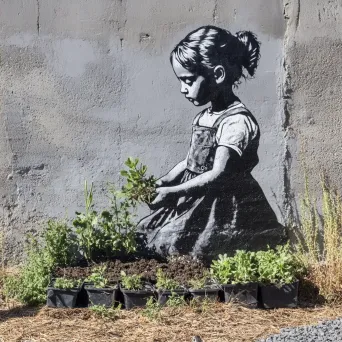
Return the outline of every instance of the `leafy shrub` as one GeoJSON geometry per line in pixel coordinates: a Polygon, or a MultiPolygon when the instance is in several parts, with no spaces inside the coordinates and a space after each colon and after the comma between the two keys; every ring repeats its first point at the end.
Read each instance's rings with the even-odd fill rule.
{"type": "Polygon", "coordinates": [[[256,281],[258,278],[257,269],[256,256],[255,252],[248,252],[241,250],[237,250],[233,257],[229,257],[225,254],[223,255],[219,255],[218,260],[213,260],[211,267],[211,272],[213,276],[219,283],[224,284],[233,283],[231,284],[240,283],[244,283],[256,281]]]}
{"type": "Polygon", "coordinates": [[[86,281],[91,282],[95,288],[106,288],[108,285],[108,280],[105,276],[106,266],[99,266],[94,268],[90,276],[88,277],[87,277],[86,281]]]}
{"type": "Polygon", "coordinates": [[[140,275],[136,275],[136,274],[129,276],[123,271],[121,271],[121,281],[124,289],[129,290],[135,290],[135,291],[144,289],[143,288],[143,285],[142,280],[140,275]]]}
{"type": "Polygon", "coordinates": [[[27,259],[23,267],[21,267],[20,272],[17,276],[11,275],[7,276],[4,280],[4,292],[5,296],[16,299],[23,303],[30,305],[43,304],[46,300],[46,289],[50,281],[50,275],[54,266],[52,259],[47,250],[39,245],[36,239],[30,238],[27,249],[27,259]]]}
{"type": "Polygon", "coordinates": [[[171,292],[171,296],[168,297],[166,304],[169,307],[176,308],[181,307],[187,305],[186,300],[185,300],[183,295],[180,295],[174,292],[171,292]]]}
{"type": "Polygon", "coordinates": [[[85,258],[89,261],[93,261],[95,257],[104,252],[108,258],[114,251],[123,251],[129,253],[134,252],[136,248],[135,233],[136,235],[136,225],[133,221],[135,205],[132,201],[124,196],[122,192],[116,190],[111,186],[109,190],[111,205],[109,209],[103,211],[99,214],[94,210],[93,197],[93,186],[88,190],[87,182],[85,182],[85,213],[76,212],[76,218],[73,222],[74,227],[76,228],[77,240],[85,258]]]}
{"type": "Polygon", "coordinates": [[[322,205],[321,210],[322,214],[320,215],[317,208],[317,200],[311,195],[309,187],[309,180],[305,169],[305,190],[304,195],[301,201],[301,223],[296,231],[297,241],[296,247],[297,251],[297,257],[305,268],[308,280],[319,289],[319,295],[324,297],[327,302],[342,302],[342,200],[340,195],[329,183],[326,176],[321,175],[322,205]]]}
{"type": "Polygon", "coordinates": [[[181,285],[176,281],[175,280],[168,277],[165,274],[161,268],[158,268],[156,276],[157,276],[157,281],[156,286],[158,289],[169,290],[173,290],[180,289],[181,287],[181,285]]]}
{"type": "Polygon", "coordinates": [[[47,228],[43,232],[43,239],[44,247],[47,253],[51,259],[51,263],[56,266],[67,266],[73,263],[75,260],[76,249],[75,240],[72,234],[72,230],[65,221],[61,221],[49,220],[47,223],[47,228]]]}
{"type": "Polygon", "coordinates": [[[148,204],[152,202],[155,196],[156,180],[154,176],[146,177],[147,167],[144,165],[140,164],[138,168],[139,159],[128,158],[124,164],[129,168],[128,171],[124,170],[121,171],[121,175],[126,178],[127,182],[123,187],[122,191],[131,201],[140,203],[142,202],[148,204]]]}
{"type": "Polygon", "coordinates": [[[73,222],[73,226],[75,227],[77,236],[77,242],[85,257],[88,261],[93,260],[95,251],[101,247],[102,238],[102,232],[99,227],[98,222],[98,216],[97,212],[92,208],[94,207],[93,200],[93,184],[88,191],[87,181],[85,183],[84,189],[85,201],[85,213],[76,212],[76,218],[73,222]]]}
{"type": "Polygon", "coordinates": [[[153,297],[150,297],[147,302],[146,305],[146,306],[142,311],[142,315],[146,317],[151,320],[158,320],[160,317],[160,313],[162,309],[162,305],[157,302],[153,297]]]}
{"type": "Polygon", "coordinates": [[[116,308],[112,307],[108,308],[104,306],[106,305],[93,305],[88,309],[92,312],[97,316],[103,319],[116,319],[120,317],[121,313],[121,309],[122,305],[120,303],[116,308]]]}
{"type": "Polygon", "coordinates": [[[200,277],[194,278],[189,280],[189,285],[190,285],[192,289],[203,289],[211,285],[212,281],[211,275],[209,271],[207,272],[205,272],[202,277],[200,277]]]}
{"type": "Polygon", "coordinates": [[[54,282],[54,287],[58,289],[71,289],[80,287],[82,281],[80,280],[69,279],[61,277],[60,278],[56,278],[54,282]]]}
{"type": "Polygon", "coordinates": [[[299,264],[294,255],[291,251],[288,244],[284,246],[278,246],[275,250],[269,249],[266,251],[260,251],[256,253],[257,262],[258,268],[258,281],[265,283],[269,283],[288,284],[293,282],[299,274],[300,270],[299,264]]]}

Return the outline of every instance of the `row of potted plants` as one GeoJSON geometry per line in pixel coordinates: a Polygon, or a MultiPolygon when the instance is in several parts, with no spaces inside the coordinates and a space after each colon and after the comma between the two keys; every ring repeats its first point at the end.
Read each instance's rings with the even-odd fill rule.
{"type": "Polygon", "coordinates": [[[297,306],[298,296],[298,282],[297,277],[300,272],[297,262],[288,245],[271,250],[255,252],[237,251],[234,256],[220,255],[218,259],[213,261],[209,272],[201,278],[191,280],[186,288],[173,279],[169,278],[161,269],[157,269],[157,281],[154,285],[144,282],[140,275],[127,275],[122,271],[120,284],[109,284],[104,275],[105,267],[99,267],[86,279],[84,283],[72,281],[62,278],[55,279],[53,284],[48,290],[48,306],[72,306],[103,305],[110,308],[116,301],[122,301],[127,309],[144,306],[150,297],[156,297],[160,305],[165,305],[170,297],[178,296],[184,299],[194,298],[198,300],[206,299],[215,301],[219,300],[227,302],[237,301],[251,308],[261,307],[266,308],[293,307],[297,306]],[[74,298],[68,300],[60,298],[74,298]]]}

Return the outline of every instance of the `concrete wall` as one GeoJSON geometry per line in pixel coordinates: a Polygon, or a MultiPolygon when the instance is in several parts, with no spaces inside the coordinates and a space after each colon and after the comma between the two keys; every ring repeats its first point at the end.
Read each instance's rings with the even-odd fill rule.
{"type": "Polygon", "coordinates": [[[288,209],[296,214],[298,207],[298,198],[303,192],[304,177],[303,173],[306,169],[312,194],[320,200],[321,196],[320,179],[320,173],[325,170],[332,183],[341,189],[342,174],[341,125],[342,103],[341,99],[342,85],[342,73],[341,69],[342,55],[342,42],[341,38],[342,28],[342,1],[336,0],[332,1],[322,0],[313,2],[309,0],[292,0],[285,2],[285,15],[287,22],[287,29],[285,39],[285,47],[284,102],[286,119],[285,123],[286,137],[288,149],[288,168],[287,181],[289,205],[288,209]]]}
{"type": "Polygon", "coordinates": [[[300,189],[301,175],[296,162],[299,142],[303,136],[307,141],[308,163],[313,169],[321,164],[329,167],[339,180],[339,157],[341,153],[338,130],[340,101],[338,91],[341,80],[339,75],[341,15],[341,1],[318,1],[314,4],[308,0],[219,0],[0,0],[0,81],[1,95],[0,128],[0,222],[6,233],[8,257],[18,257],[21,253],[21,242],[25,233],[38,230],[48,217],[64,217],[66,213],[70,216],[83,205],[83,181],[94,181],[98,202],[105,203],[104,191],[106,182],[119,180],[118,174],[127,156],[138,157],[149,166],[150,172],[158,176],[163,174],[185,156],[189,143],[192,119],[199,110],[181,96],[178,82],[169,63],[169,52],[190,31],[202,25],[214,24],[234,32],[247,29],[256,33],[262,44],[261,60],[255,79],[241,85],[238,94],[258,120],[262,133],[259,151],[260,163],[253,172],[281,223],[293,205],[291,194],[300,189]]]}

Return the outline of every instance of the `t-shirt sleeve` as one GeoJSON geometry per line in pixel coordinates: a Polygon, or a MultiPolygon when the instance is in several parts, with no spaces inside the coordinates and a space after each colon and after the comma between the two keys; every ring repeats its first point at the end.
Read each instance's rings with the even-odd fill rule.
{"type": "Polygon", "coordinates": [[[245,115],[237,114],[228,117],[221,122],[218,128],[217,133],[216,139],[219,146],[225,146],[231,148],[237,152],[241,156],[248,145],[255,136],[256,136],[258,129],[257,125],[249,118],[245,115]]]}

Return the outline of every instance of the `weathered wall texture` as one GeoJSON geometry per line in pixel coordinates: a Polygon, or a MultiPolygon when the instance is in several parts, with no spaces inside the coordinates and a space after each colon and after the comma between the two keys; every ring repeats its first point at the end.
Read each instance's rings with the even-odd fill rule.
{"type": "Polygon", "coordinates": [[[192,30],[202,25],[213,24],[226,28],[233,32],[248,29],[256,33],[262,44],[262,57],[255,79],[241,85],[238,94],[258,120],[262,133],[259,151],[260,163],[253,172],[281,222],[287,205],[290,182],[296,190],[300,180],[300,172],[289,167],[286,145],[295,159],[299,135],[308,139],[309,166],[316,167],[320,163],[327,166],[339,177],[340,173],[339,115],[340,61],[341,1],[305,1],[293,0],[285,6],[290,19],[284,20],[282,0],[58,0],[0,0],[0,76],[1,98],[0,125],[0,223],[5,228],[8,256],[15,257],[21,254],[20,243],[25,233],[37,230],[47,217],[64,217],[66,213],[70,216],[83,205],[83,180],[93,181],[97,190],[96,195],[103,203],[104,195],[101,191],[107,181],[118,181],[118,173],[128,155],[139,157],[156,176],[162,175],[185,156],[189,143],[192,119],[199,110],[179,94],[179,84],[169,63],[169,54],[176,43],[192,30]],[[283,69],[283,50],[286,21],[288,25],[285,38],[287,75],[283,69]],[[284,105],[288,110],[284,117],[284,105]],[[285,78],[287,87],[283,92],[285,78]]]}
{"type": "Polygon", "coordinates": [[[342,91],[342,42],[341,38],[342,30],[342,0],[322,0],[318,1],[304,0],[285,1],[285,15],[288,24],[285,39],[285,63],[284,86],[285,126],[288,151],[288,171],[286,175],[287,193],[290,204],[288,208],[296,214],[297,207],[293,198],[298,198],[303,192],[304,177],[303,173],[306,168],[313,197],[314,196],[321,197],[320,181],[319,174],[324,169],[334,185],[341,188],[342,174],[342,151],[341,147],[342,107],[341,95],[342,91]]]}

